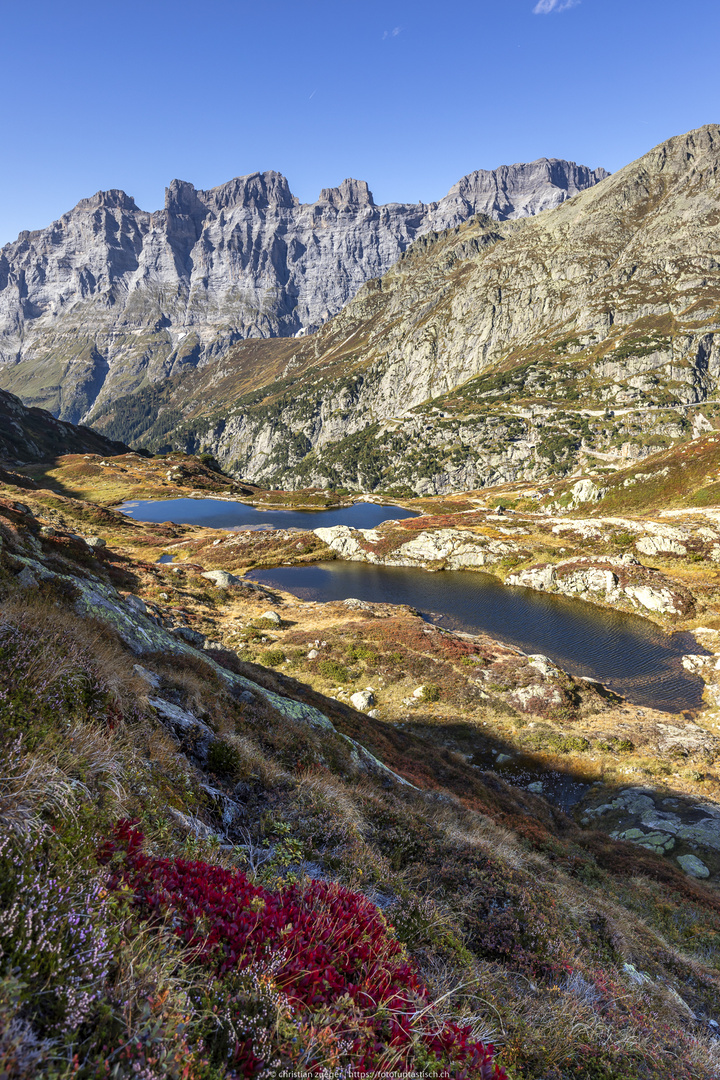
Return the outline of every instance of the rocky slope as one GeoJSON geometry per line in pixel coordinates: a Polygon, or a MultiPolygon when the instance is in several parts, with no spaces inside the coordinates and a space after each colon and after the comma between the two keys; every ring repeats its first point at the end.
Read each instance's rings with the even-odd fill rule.
{"type": "Polygon", "coordinates": [[[346,180],[337,188],[323,189],[316,204],[300,204],[283,176],[272,171],[238,178],[209,191],[196,190],[191,183],[174,180],[167,190],[164,210],[145,213],[123,191],[98,192],[42,231],[25,232],[0,252],[0,382],[30,404],[42,405],[63,419],[78,422],[95,405],[109,404],[118,394],[219,356],[241,338],[296,334],[317,326],[339,311],[365,281],[382,275],[419,235],[484,212],[502,221],[553,207],[608,175],[570,162],[545,160],[466,175],[439,203],[376,205],[365,181],[346,180]]]}
{"type": "Polygon", "coordinates": [[[0,390],[0,461],[13,466],[29,464],[35,462],[47,462],[60,455],[71,453],[91,453],[111,456],[128,452],[129,448],[122,443],[110,440],[93,430],[58,420],[45,410],[25,407],[19,399],[10,393],[0,390]]]}
{"type": "Polygon", "coordinates": [[[164,385],[161,392],[118,401],[99,421],[108,433],[191,450],[207,445],[231,470],[277,487],[318,483],[429,494],[567,473],[580,465],[608,470],[713,427],[718,410],[720,292],[720,128],[710,125],[668,141],[595,187],[534,218],[498,223],[484,216],[416,241],[383,278],[366,283],[352,302],[313,337],[299,343],[245,343],[208,368],[164,385]]]}

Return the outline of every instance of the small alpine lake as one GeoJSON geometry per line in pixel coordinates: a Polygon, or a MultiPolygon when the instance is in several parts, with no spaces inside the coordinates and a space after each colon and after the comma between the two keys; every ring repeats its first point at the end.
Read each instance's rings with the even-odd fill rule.
{"type": "Polygon", "coordinates": [[[366,601],[410,605],[444,628],[472,633],[485,633],[529,653],[542,653],[572,675],[596,679],[633,703],[674,713],[701,706],[703,681],[682,667],[682,654],[704,652],[690,633],[668,634],[649,620],[586,603],[521,587],[506,586],[491,575],[474,571],[455,570],[430,573],[421,569],[336,561],[308,566],[253,570],[247,577],[270,587],[284,590],[306,600],[333,601],[354,598],[366,601]]]}
{"type": "Polygon", "coordinates": [[[395,506],[364,502],[359,502],[349,506],[315,510],[277,509],[262,509],[234,500],[203,498],[179,498],[181,499],[127,501],[116,509],[138,521],[156,523],[166,522],[223,529],[258,528],[286,529],[291,528],[309,530],[340,525],[362,529],[375,527],[384,521],[418,516],[416,512],[395,506]]]}

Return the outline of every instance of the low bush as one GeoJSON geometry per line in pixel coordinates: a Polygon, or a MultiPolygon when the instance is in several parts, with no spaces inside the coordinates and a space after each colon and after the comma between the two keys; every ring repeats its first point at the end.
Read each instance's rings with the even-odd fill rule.
{"type": "Polygon", "coordinates": [[[428,703],[440,701],[440,689],[436,684],[428,683],[423,686],[422,691],[421,700],[428,703]]]}
{"type": "Polygon", "coordinates": [[[347,668],[337,661],[327,658],[320,661],[318,665],[318,670],[322,676],[331,681],[344,682],[350,681],[351,676],[347,668]]]}
{"type": "Polygon", "coordinates": [[[235,746],[223,739],[216,739],[211,742],[207,755],[207,765],[210,770],[220,776],[232,776],[236,774],[241,764],[241,755],[235,746]]]}
{"type": "Polygon", "coordinates": [[[505,1071],[493,1063],[493,1048],[471,1038],[471,1028],[447,1021],[435,1012],[427,990],[403,947],[376,907],[362,895],[331,883],[316,880],[305,886],[293,884],[275,893],[251,883],[241,871],[180,859],[157,858],[143,852],[143,835],[132,822],[122,821],[100,851],[98,859],[110,869],[109,890],[131,897],[134,911],[159,929],[172,926],[171,932],[182,944],[188,963],[209,968],[222,1009],[214,1002],[221,1021],[203,1042],[211,1058],[231,1059],[237,1076],[254,1077],[269,1067],[300,1066],[310,1075],[332,1066],[339,1075],[376,1075],[381,1071],[448,1074],[485,1080],[506,1080],[505,1071]],[[252,996],[236,992],[246,976],[256,984],[252,996]]]}
{"type": "Polygon", "coordinates": [[[285,662],[286,658],[286,655],[282,649],[276,649],[268,649],[260,653],[260,661],[264,666],[275,667],[285,662]]]}

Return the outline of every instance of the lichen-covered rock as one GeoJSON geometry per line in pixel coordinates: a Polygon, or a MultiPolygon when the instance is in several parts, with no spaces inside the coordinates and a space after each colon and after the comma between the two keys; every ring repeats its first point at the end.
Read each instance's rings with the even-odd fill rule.
{"type": "Polygon", "coordinates": [[[242,583],[242,578],[222,570],[210,570],[201,574],[202,577],[211,581],[219,588],[228,588],[242,583]]]}
{"type": "Polygon", "coordinates": [[[698,858],[690,853],[677,857],[677,860],[682,869],[690,876],[701,879],[707,878],[711,875],[708,867],[698,858]]]}

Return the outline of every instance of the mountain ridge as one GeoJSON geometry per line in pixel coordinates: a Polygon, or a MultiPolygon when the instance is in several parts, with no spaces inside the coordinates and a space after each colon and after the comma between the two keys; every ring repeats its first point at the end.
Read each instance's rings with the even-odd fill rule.
{"type": "Polygon", "coordinates": [[[94,194],[42,231],[26,232],[0,251],[0,386],[72,423],[89,418],[91,410],[145,384],[157,383],[177,371],[209,363],[243,338],[302,335],[340,310],[368,279],[381,276],[418,236],[481,211],[500,217],[539,211],[571,197],[580,187],[599,182],[606,173],[556,159],[543,159],[530,164],[474,173],[462,179],[440,203],[376,205],[365,181],[346,180],[337,188],[324,188],[316,204],[300,204],[278,172],[253,173],[204,192],[179,179],[168,185],[164,209],[147,213],[119,189],[94,194]]]}
{"type": "Polygon", "coordinates": [[[164,387],[153,420],[128,398],[97,419],[108,433],[121,434],[120,414],[124,408],[140,422],[133,435],[161,447],[172,427],[171,446],[189,450],[206,447],[238,474],[271,486],[342,485],[363,490],[399,485],[418,494],[442,493],[572,471],[588,457],[597,468],[611,468],[713,425],[720,393],[720,227],[720,128],[710,125],[666,142],[592,189],[538,217],[502,222],[478,215],[456,228],[420,237],[382,278],[367,282],[339,314],[305,342],[244,343],[228,351],[221,361],[164,387]],[[174,408],[172,426],[161,418],[174,408]]]}
{"type": "Polygon", "coordinates": [[[16,396],[0,390],[0,462],[13,466],[19,466],[48,461],[55,457],[71,453],[85,453],[111,456],[130,452],[124,443],[108,439],[100,433],[86,427],[73,425],[55,418],[45,410],[25,407],[16,396]]]}

